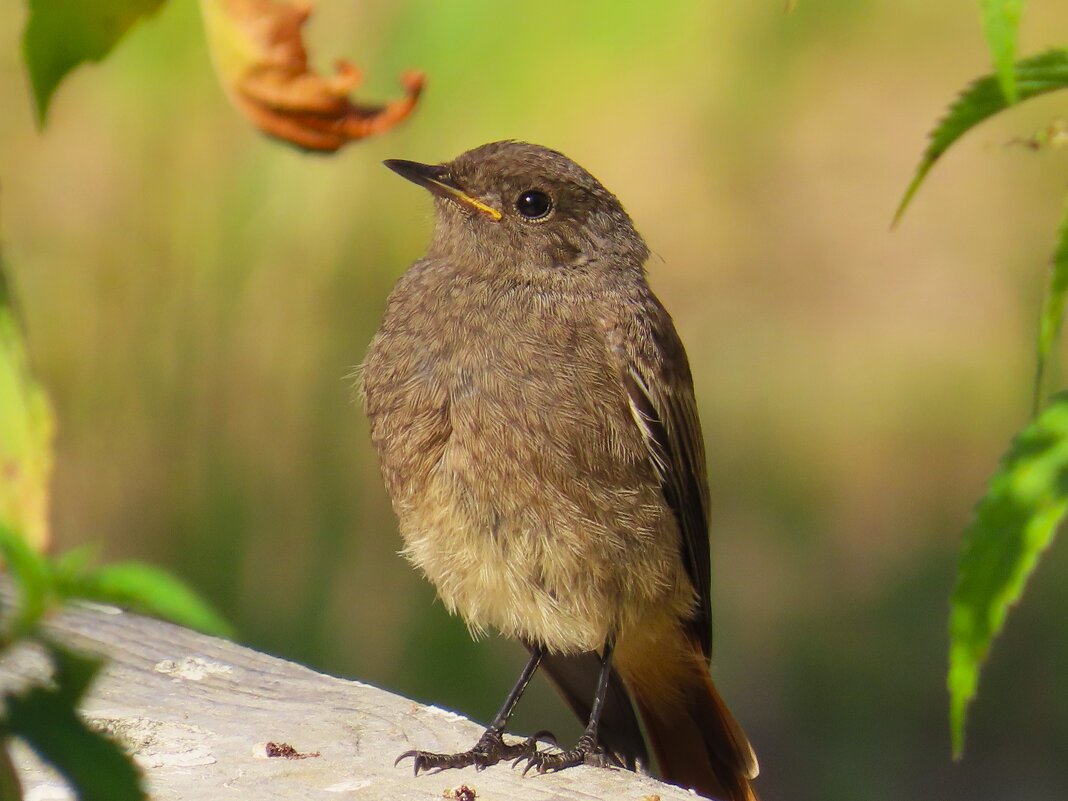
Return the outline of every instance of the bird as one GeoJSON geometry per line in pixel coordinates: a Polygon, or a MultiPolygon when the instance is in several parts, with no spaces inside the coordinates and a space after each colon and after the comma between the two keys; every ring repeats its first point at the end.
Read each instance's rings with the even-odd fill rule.
{"type": "Polygon", "coordinates": [[[475,636],[493,630],[524,644],[529,659],[500,710],[473,748],[453,755],[410,749],[396,760],[413,759],[415,773],[471,766],[481,770],[504,759],[542,773],[588,764],[648,771],[651,765],[639,714],[663,779],[723,801],[756,801],[757,760],[745,733],[719,694],[710,674],[711,632],[709,504],[706,458],[689,360],[671,317],[648,284],[645,267],[651,252],[620,201],[584,168],[554,149],[512,140],[488,143],[438,165],[391,158],[383,164],[433,194],[436,220],[427,252],[396,282],[360,369],[364,411],[408,560],[432,582],[446,609],[462,616],[475,636]],[[511,743],[503,735],[512,712],[537,669],[542,668],[586,729],[573,748],[560,747],[548,731],[511,743]]]}

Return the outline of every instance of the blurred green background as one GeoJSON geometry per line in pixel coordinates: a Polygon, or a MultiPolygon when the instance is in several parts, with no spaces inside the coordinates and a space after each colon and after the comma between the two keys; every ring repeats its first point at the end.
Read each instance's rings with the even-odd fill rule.
{"type": "MultiPolygon", "coordinates": [[[[964,763],[950,763],[944,683],[947,607],[960,533],[1000,454],[1028,414],[1037,312],[1068,170],[1068,151],[1037,154],[1006,144],[1063,112],[1065,93],[1029,103],[973,133],[937,167],[898,231],[888,224],[936,117],[964,83],[989,69],[975,4],[905,0],[803,1],[791,16],[775,0],[699,2],[399,0],[323,3],[308,32],[318,66],[347,55],[369,74],[362,98],[396,96],[399,71],[417,66],[430,76],[422,107],[397,131],[326,158],[299,154],[256,136],[228,105],[212,74],[194,2],[177,0],[135,31],[103,65],[80,69],[59,89],[46,131],[35,131],[20,50],[22,3],[0,3],[0,235],[28,323],[32,357],[59,410],[54,545],[99,542],[106,558],[135,557],[166,565],[219,605],[252,646],[488,720],[525,659],[520,647],[494,639],[472,644],[461,622],[446,615],[429,586],[395,554],[400,544],[349,375],[361,359],[393,282],[424,249],[430,226],[429,199],[379,165],[388,156],[436,162],[500,137],[531,140],[568,152],[622,198],[654,251],[649,280],[673,313],[692,360],[711,461],[717,678],[762,758],[761,796],[773,800],[1068,798],[1068,547],[1054,547],[994,650],[975,705],[964,763]]],[[[1068,5],[1050,0],[1027,5],[1020,53],[1068,41],[1068,5]]],[[[580,730],[539,679],[513,728],[553,728],[566,740],[580,730]]]]}

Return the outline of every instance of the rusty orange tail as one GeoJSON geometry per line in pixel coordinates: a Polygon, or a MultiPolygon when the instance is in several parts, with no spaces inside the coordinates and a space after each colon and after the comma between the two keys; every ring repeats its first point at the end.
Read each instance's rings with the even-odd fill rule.
{"type": "Polygon", "coordinates": [[[660,659],[641,659],[620,667],[622,675],[638,706],[664,779],[721,801],[759,801],[750,783],[758,772],[757,760],[744,732],[720,696],[713,682],[700,647],[694,643],[689,647],[660,649],[660,659]]]}

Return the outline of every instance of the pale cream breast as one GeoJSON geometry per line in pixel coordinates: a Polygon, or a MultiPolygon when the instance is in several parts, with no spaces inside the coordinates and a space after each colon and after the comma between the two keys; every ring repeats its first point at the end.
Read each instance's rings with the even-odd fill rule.
{"type": "MultiPolygon", "coordinates": [[[[541,509],[499,506],[486,497],[477,498],[469,486],[456,483],[445,458],[426,485],[426,493],[400,516],[405,555],[431,580],[449,611],[459,612],[477,634],[494,629],[505,635],[540,643],[555,651],[600,650],[608,638],[645,625],[647,617],[684,616],[692,609],[694,595],[671,543],[674,531],[656,533],[646,528],[623,530],[612,524],[585,518],[577,529],[572,515],[562,514],[553,519],[541,509]]],[[[623,512],[619,518],[633,524],[636,515],[623,512]]],[[[649,508],[648,523],[658,522],[658,516],[649,508]]],[[[567,507],[559,502],[552,508],[561,510],[567,507]]]]}

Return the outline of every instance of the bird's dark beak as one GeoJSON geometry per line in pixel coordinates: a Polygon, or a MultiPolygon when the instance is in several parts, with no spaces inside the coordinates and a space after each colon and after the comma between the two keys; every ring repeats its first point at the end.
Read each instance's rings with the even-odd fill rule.
{"type": "Polygon", "coordinates": [[[446,168],[439,165],[431,165],[400,159],[388,159],[383,162],[385,166],[407,179],[427,189],[436,195],[465,204],[487,215],[495,221],[500,221],[503,216],[500,211],[469,195],[451,179],[446,168]]]}

